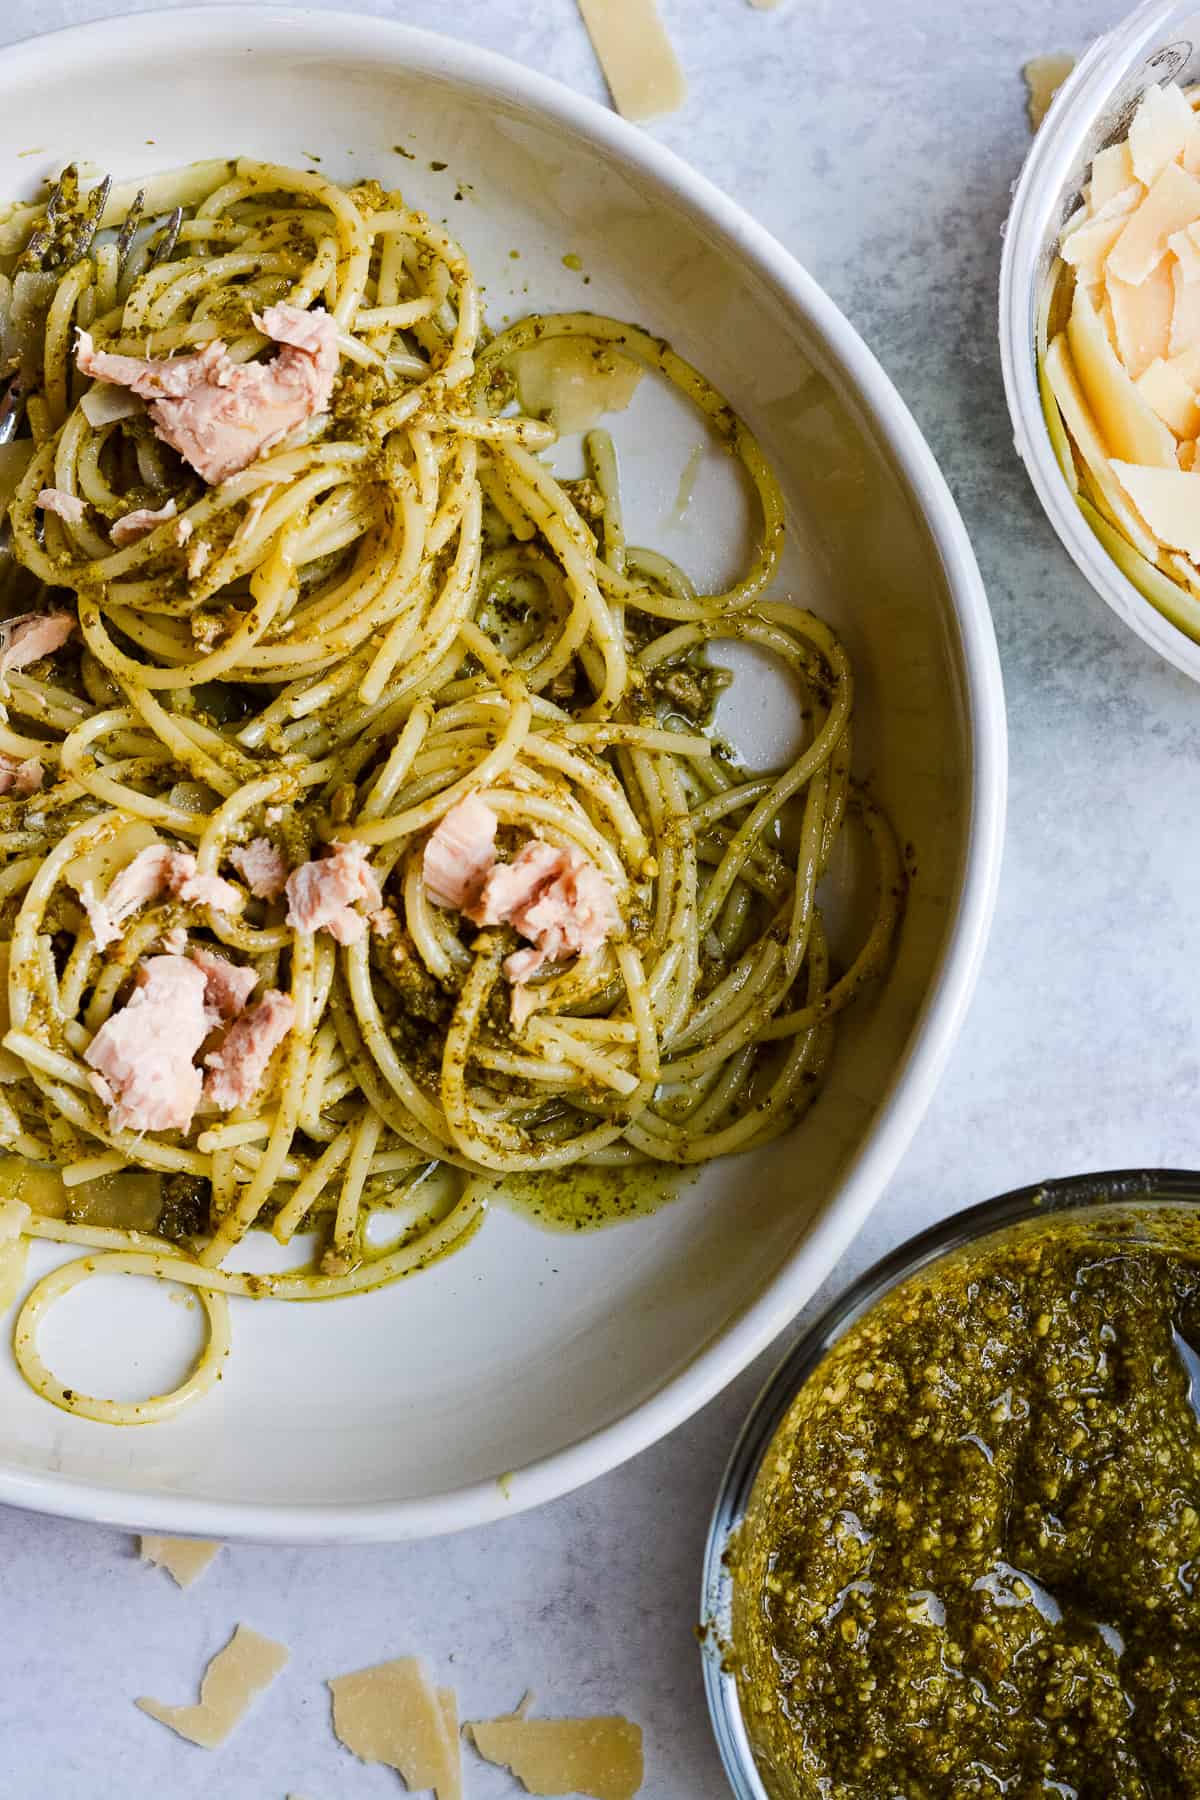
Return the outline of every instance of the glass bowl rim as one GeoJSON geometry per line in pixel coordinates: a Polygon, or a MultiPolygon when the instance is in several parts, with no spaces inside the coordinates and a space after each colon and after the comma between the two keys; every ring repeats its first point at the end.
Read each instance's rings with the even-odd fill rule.
{"type": "Polygon", "coordinates": [[[1127,1169],[1053,1178],[1009,1191],[952,1214],[917,1233],[877,1260],[835,1297],[783,1356],[753,1401],[736,1438],[719,1485],[703,1555],[700,1641],[704,1684],[710,1719],[725,1772],[736,1800],[772,1800],[757,1768],[743,1719],[734,1674],[724,1666],[725,1646],[729,1643],[732,1578],[723,1559],[732,1533],[740,1525],[762,1461],[794,1399],[839,1338],[906,1279],[941,1259],[1017,1225],[1064,1214],[1093,1215],[1166,1206],[1200,1207],[1200,1171],[1165,1169],[1127,1169]]]}

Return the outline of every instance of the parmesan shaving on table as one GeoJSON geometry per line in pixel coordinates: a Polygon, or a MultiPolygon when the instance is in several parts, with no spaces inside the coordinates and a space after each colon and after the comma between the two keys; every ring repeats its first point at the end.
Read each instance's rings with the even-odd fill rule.
{"type": "Polygon", "coordinates": [[[618,111],[635,122],[679,109],[686,97],[686,83],[673,48],[658,15],[655,0],[578,0],[580,11],[618,111]]]}
{"type": "Polygon", "coordinates": [[[365,1762],[380,1762],[396,1770],[410,1789],[433,1790],[439,1800],[462,1800],[461,1754],[456,1700],[452,1690],[434,1688],[422,1659],[409,1656],[328,1680],[333,1704],[333,1730],[342,1744],[365,1762]]]}
{"type": "Polygon", "coordinates": [[[137,1698],[136,1706],[189,1741],[203,1748],[215,1749],[225,1741],[261,1691],[273,1681],[289,1660],[288,1648],[239,1623],[229,1643],[211,1659],[202,1678],[199,1704],[169,1705],[148,1697],[137,1698]]]}
{"type": "Polygon", "coordinates": [[[205,1572],[223,1547],[221,1543],[196,1539],[143,1535],[138,1538],[140,1556],[143,1561],[166,1570],[180,1588],[187,1588],[205,1572]]]}
{"type": "Polygon", "coordinates": [[[641,1790],[644,1768],[641,1728],[620,1716],[561,1719],[528,1718],[515,1713],[506,1717],[470,1723],[464,1728],[481,1756],[490,1762],[507,1766],[529,1793],[541,1796],[587,1795],[594,1800],[631,1800],[641,1790]]]}
{"type": "Polygon", "coordinates": [[[1027,106],[1030,130],[1036,134],[1056,94],[1075,66],[1075,57],[1059,53],[1032,58],[1024,67],[1023,74],[1028,91],[1027,106]]]}

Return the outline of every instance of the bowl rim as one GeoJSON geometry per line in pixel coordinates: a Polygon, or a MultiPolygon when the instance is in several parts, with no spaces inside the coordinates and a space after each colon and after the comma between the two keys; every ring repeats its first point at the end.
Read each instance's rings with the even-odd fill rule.
{"type": "Polygon", "coordinates": [[[1080,573],[1122,622],[1169,664],[1200,683],[1200,646],[1153,605],[1121,570],[1088,524],[1067,487],[1050,438],[1039,391],[1036,338],[1041,252],[1052,215],[1060,205],[1065,177],[1080,156],[1091,123],[1112,89],[1112,64],[1129,62],[1148,49],[1179,7],[1178,0],[1145,0],[1130,15],[1092,43],[1058,91],[1027,153],[1014,189],[1003,237],[998,298],[999,337],[1003,383],[1017,451],[1047,519],[1080,573]]]}
{"type": "Polygon", "coordinates": [[[1000,664],[990,611],[969,538],[949,487],[915,421],[878,361],[830,298],[777,240],[680,157],[599,103],[491,51],[387,19],[279,5],[222,4],[115,16],[30,38],[5,50],[2,83],[30,81],[51,61],[79,63],[102,48],[106,58],[124,47],[148,67],[156,50],[225,47],[233,36],[246,49],[262,49],[283,29],[290,47],[342,56],[351,33],[358,53],[380,64],[449,79],[503,98],[632,166],[652,193],[752,267],[813,333],[843,372],[905,487],[943,569],[955,629],[968,753],[968,824],[959,880],[938,964],[872,1126],[844,1174],[835,1200],[743,1313],[699,1345],[690,1361],[624,1416],[498,1481],[492,1478],[411,1500],[286,1505],[149,1493],[0,1466],[0,1502],[67,1517],[223,1538],[287,1542],[370,1542],[434,1536],[484,1523],[563,1495],[648,1447],[707,1403],[777,1337],[828,1274],[879,1197],[927,1108],[974,990],[998,889],[1007,789],[1007,732],[1000,664]]]}
{"type": "Polygon", "coordinates": [[[772,1800],[758,1769],[743,1720],[734,1673],[725,1666],[733,1583],[725,1558],[730,1539],[744,1517],[761,1465],[794,1400],[836,1342],[895,1289],[922,1270],[1016,1226],[1064,1215],[1082,1217],[1176,1206],[1200,1208],[1200,1171],[1165,1169],[1126,1169],[1053,1178],[996,1195],[928,1226],[875,1262],[824,1308],[773,1369],[748,1410],[721,1477],[703,1554],[700,1605],[702,1670],[710,1722],[735,1800],[772,1800]]]}

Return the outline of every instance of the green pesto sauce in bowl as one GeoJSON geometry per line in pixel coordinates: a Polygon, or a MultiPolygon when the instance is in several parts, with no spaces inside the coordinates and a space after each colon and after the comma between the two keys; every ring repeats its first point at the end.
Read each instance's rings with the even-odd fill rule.
{"type": "Polygon", "coordinates": [[[994,1795],[1141,1800],[1200,1796],[1200,1426],[1175,1332],[1200,1350],[1200,1216],[1184,1208],[1072,1215],[1016,1227],[939,1260],[890,1293],[845,1333],[801,1388],[766,1454],[729,1557],[733,1582],[733,1660],[742,1715],[768,1792],[789,1799],[957,1800],[994,1795]]]}

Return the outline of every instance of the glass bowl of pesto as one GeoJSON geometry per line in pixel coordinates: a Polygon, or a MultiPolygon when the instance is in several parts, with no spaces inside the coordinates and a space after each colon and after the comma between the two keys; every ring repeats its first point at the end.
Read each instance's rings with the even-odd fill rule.
{"type": "Polygon", "coordinates": [[[916,1800],[916,1796],[1053,1795],[1072,1800],[1200,1796],[1200,1200],[1200,1172],[1130,1171],[1056,1180],[987,1201],[921,1234],[867,1272],[794,1346],[753,1407],[725,1473],[706,1548],[702,1605],[704,1677],[718,1745],[737,1800],[916,1800]]]}

